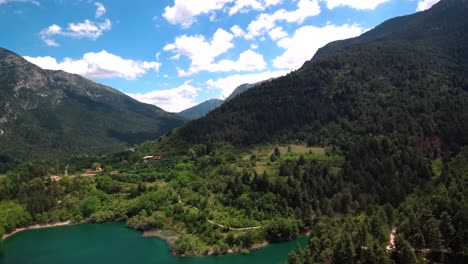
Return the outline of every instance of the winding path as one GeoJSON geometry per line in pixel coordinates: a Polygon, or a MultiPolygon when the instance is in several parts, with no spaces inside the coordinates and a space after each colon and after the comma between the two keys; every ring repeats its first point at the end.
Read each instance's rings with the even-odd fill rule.
{"type": "MultiPolygon", "coordinates": [[[[262,226],[257,226],[241,228],[236,228],[228,227],[226,226],[209,219],[206,219],[207,221],[208,222],[219,227],[223,228],[227,228],[228,230],[237,231],[244,231],[258,229],[264,227],[262,226]]],[[[178,195],[178,203],[189,208],[191,208],[197,211],[201,211],[196,207],[191,205],[187,205],[183,203],[179,194],[178,195]]]]}

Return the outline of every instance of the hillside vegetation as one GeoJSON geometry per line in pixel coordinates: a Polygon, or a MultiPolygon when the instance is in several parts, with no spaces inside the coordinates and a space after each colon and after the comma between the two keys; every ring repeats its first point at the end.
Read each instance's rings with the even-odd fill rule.
{"type": "Polygon", "coordinates": [[[130,227],[168,238],[173,253],[180,255],[222,254],[234,251],[245,251],[265,242],[278,242],[292,239],[303,233],[310,232],[309,245],[290,253],[288,263],[423,263],[427,261],[442,263],[466,263],[468,252],[468,204],[466,183],[468,175],[468,95],[467,62],[468,2],[464,0],[442,0],[430,10],[405,17],[393,19],[356,39],[332,44],[298,70],[286,76],[260,84],[225,103],[205,116],[169,133],[158,139],[135,146],[135,152],[110,155],[104,158],[75,159],[59,162],[37,162],[19,165],[0,178],[0,214],[7,220],[0,224],[5,233],[25,224],[66,220],[98,222],[117,220],[126,221],[130,227]],[[103,167],[104,171],[82,177],[85,168],[103,167]],[[62,176],[58,181],[49,177],[56,174],[62,176]],[[70,177],[61,173],[66,169],[70,177]]]}

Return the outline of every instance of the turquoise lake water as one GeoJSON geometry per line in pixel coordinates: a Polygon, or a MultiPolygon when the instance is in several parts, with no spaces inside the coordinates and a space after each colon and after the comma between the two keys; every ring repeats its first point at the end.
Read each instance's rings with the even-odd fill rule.
{"type": "Polygon", "coordinates": [[[234,254],[219,256],[180,258],[171,255],[167,243],[159,239],[142,237],[140,232],[127,228],[123,223],[106,223],[104,224],[87,224],[31,230],[19,233],[5,240],[3,247],[3,254],[0,258],[0,264],[108,264],[134,263],[141,264],[157,264],[162,263],[173,264],[223,264],[240,263],[244,264],[257,263],[279,264],[285,262],[290,251],[296,248],[298,244],[304,246],[308,240],[305,236],[296,240],[284,243],[272,244],[260,249],[253,251],[249,255],[234,254]]]}

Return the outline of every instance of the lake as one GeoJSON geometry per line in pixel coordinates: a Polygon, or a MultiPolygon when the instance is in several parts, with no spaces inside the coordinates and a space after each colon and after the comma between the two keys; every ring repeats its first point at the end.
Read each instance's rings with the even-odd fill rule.
{"type": "Polygon", "coordinates": [[[150,264],[162,263],[166,264],[190,264],[213,263],[220,264],[241,263],[245,264],[254,263],[284,263],[290,251],[296,248],[298,243],[304,247],[308,239],[304,237],[286,243],[272,244],[260,249],[253,251],[249,255],[234,254],[219,256],[180,258],[171,255],[167,243],[159,239],[142,237],[140,232],[128,228],[122,223],[106,223],[104,224],[87,224],[30,230],[19,233],[5,240],[3,247],[3,254],[0,258],[0,264],[60,264],[64,263],[71,264],[111,264],[127,263],[150,264]]]}

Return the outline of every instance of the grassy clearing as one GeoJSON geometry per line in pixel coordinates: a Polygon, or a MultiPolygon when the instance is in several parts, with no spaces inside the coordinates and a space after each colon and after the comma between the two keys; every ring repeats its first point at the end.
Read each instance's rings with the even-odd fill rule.
{"type": "MultiPolygon", "coordinates": [[[[278,146],[281,154],[281,160],[292,159],[297,159],[302,155],[305,159],[309,160],[313,159],[322,160],[330,160],[334,158],[327,156],[325,148],[317,147],[308,147],[304,145],[290,144],[292,145],[282,145],[278,146]]],[[[261,147],[252,150],[249,154],[244,155],[242,159],[246,162],[251,161],[253,156],[255,157],[255,162],[253,167],[255,171],[259,174],[265,172],[269,174],[273,173],[277,171],[279,167],[279,162],[271,162],[270,159],[271,154],[273,154],[276,147],[277,146],[272,145],[261,147]]]]}
{"type": "MultiPolygon", "coordinates": [[[[308,154],[325,155],[325,148],[315,147],[308,147],[304,145],[289,145],[285,146],[280,146],[278,147],[281,153],[285,153],[302,154],[308,154]]],[[[270,156],[273,152],[274,150],[274,147],[270,152],[270,156]]]]}
{"type": "Polygon", "coordinates": [[[161,188],[166,186],[167,184],[167,182],[163,180],[157,180],[154,182],[145,182],[145,186],[149,188],[150,187],[154,187],[161,188]]]}

